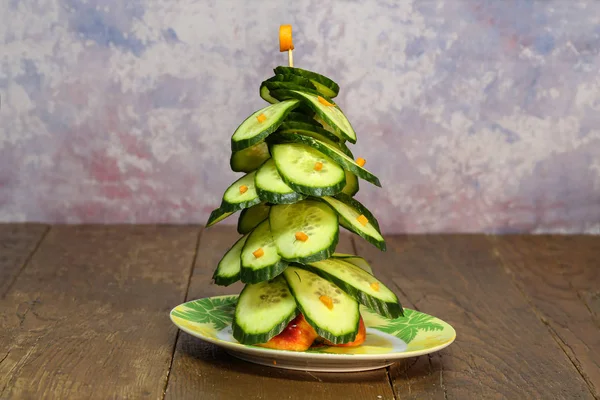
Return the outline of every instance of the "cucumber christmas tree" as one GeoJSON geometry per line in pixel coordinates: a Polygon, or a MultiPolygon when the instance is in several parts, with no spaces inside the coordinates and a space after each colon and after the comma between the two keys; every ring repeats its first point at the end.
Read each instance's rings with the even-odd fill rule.
{"type": "Polygon", "coordinates": [[[222,258],[213,276],[216,284],[227,286],[239,280],[246,284],[238,299],[233,324],[233,335],[241,343],[290,350],[307,350],[315,341],[333,345],[360,345],[366,336],[359,309],[361,303],[387,318],[396,318],[404,313],[395,294],[374,277],[368,263],[359,256],[335,253],[340,225],[385,251],[385,244],[376,219],[362,204],[352,197],[359,191],[358,178],[380,186],[378,178],[364,168],[365,159],[355,159],[346,143],[357,143],[356,132],[334,100],[340,89],[334,81],[317,73],[293,67],[291,26],[283,25],[280,29],[280,51],[288,51],[291,66],[274,68],[275,75],[260,85],[260,96],[271,104],[253,113],[237,128],[231,139],[232,154],[230,164],[233,171],[246,173],[225,190],[220,207],[212,212],[207,223],[208,227],[241,210],[237,227],[242,236],[222,258]]]}

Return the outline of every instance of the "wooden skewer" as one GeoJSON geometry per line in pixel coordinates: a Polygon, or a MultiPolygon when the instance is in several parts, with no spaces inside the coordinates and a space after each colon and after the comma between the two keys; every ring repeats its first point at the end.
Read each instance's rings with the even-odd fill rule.
{"type": "Polygon", "coordinates": [[[288,57],[289,65],[290,67],[294,67],[293,58],[293,51],[294,50],[290,49],[288,51],[288,57]]]}

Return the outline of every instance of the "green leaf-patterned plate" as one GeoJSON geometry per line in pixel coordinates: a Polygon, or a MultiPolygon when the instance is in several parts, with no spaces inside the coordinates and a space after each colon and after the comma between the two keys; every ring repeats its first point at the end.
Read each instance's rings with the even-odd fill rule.
{"type": "Polygon", "coordinates": [[[361,313],[367,329],[367,339],[361,346],[351,348],[323,346],[303,352],[276,350],[241,344],[234,339],[231,333],[231,324],[238,295],[205,298],[185,303],[174,308],[169,315],[175,325],[188,334],[222,347],[230,354],[241,359],[259,364],[288,369],[295,369],[309,371],[344,372],[370,370],[387,366],[402,358],[413,357],[438,351],[448,346],[455,340],[456,334],[452,326],[437,318],[414,310],[404,309],[405,316],[393,320],[384,318],[361,306],[361,313]]]}

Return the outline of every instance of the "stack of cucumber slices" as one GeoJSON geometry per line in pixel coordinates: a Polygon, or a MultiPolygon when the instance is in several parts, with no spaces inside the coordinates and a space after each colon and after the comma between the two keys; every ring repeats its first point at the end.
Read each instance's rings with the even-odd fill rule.
{"type": "MultiPolygon", "coordinates": [[[[236,230],[243,236],[224,254],[213,276],[216,284],[226,286],[240,280],[246,284],[239,297],[232,326],[234,337],[243,344],[268,346],[289,328],[304,323],[315,333],[316,342],[331,345],[361,344],[357,338],[364,337],[364,328],[359,311],[359,303],[387,318],[403,316],[403,309],[395,294],[376,278],[367,262],[359,256],[336,253],[340,225],[385,251],[385,242],[376,219],[369,210],[353,197],[359,190],[359,178],[380,187],[379,179],[364,167],[364,159],[355,160],[347,143],[356,144],[356,134],[347,118],[333,100],[339,92],[339,86],[329,78],[310,71],[291,67],[276,67],[274,76],[261,83],[260,96],[271,104],[253,113],[237,128],[232,137],[230,165],[233,171],[246,173],[225,190],[220,207],[211,213],[207,228],[241,210],[236,230]]],[[[288,350],[304,350],[312,344],[312,340],[305,346],[283,347],[288,350]]]]}

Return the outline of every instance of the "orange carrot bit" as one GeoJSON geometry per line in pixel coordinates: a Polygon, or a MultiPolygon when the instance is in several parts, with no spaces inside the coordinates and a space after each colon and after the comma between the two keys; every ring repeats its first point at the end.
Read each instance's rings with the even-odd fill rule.
{"type": "Polygon", "coordinates": [[[370,286],[373,290],[378,292],[380,288],[379,284],[378,282],[374,282],[370,284],[370,286]]]}
{"type": "Polygon", "coordinates": [[[323,167],[323,163],[321,162],[316,162],[314,166],[314,170],[317,171],[321,171],[323,167]]]}
{"type": "Polygon", "coordinates": [[[364,226],[366,226],[369,221],[368,221],[367,217],[366,217],[362,214],[356,218],[358,222],[364,226]]]}
{"type": "Polygon", "coordinates": [[[273,360],[273,365],[277,365],[277,364],[276,360],[273,360]]]}
{"type": "Polygon", "coordinates": [[[318,101],[322,104],[326,106],[332,107],[336,104],[331,103],[324,98],[320,96],[318,96],[318,101]]]}
{"type": "Polygon", "coordinates": [[[242,195],[243,194],[248,191],[248,187],[246,185],[242,185],[239,187],[239,191],[242,195]]]}
{"type": "Polygon", "coordinates": [[[267,120],[267,118],[264,113],[262,113],[256,117],[259,123],[262,123],[267,120]]]}
{"type": "Polygon", "coordinates": [[[330,310],[334,309],[333,308],[333,302],[332,298],[326,295],[321,295],[319,298],[320,301],[330,310]]]}
{"type": "Polygon", "coordinates": [[[254,258],[259,258],[263,256],[264,254],[264,252],[263,248],[258,248],[257,250],[253,252],[253,255],[256,257],[254,258]]]}
{"type": "Polygon", "coordinates": [[[284,52],[290,50],[294,50],[292,39],[292,25],[280,25],[279,36],[280,52],[284,52]]]}
{"type": "Polygon", "coordinates": [[[366,164],[366,160],[363,158],[359,158],[361,157],[357,158],[356,163],[361,167],[362,167],[366,164]]]}
{"type": "Polygon", "coordinates": [[[296,231],[295,236],[296,240],[301,240],[299,241],[305,242],[308,240],[309,236],[303,232],[299,232],[301,231],[297,232],[296,231]]]}

